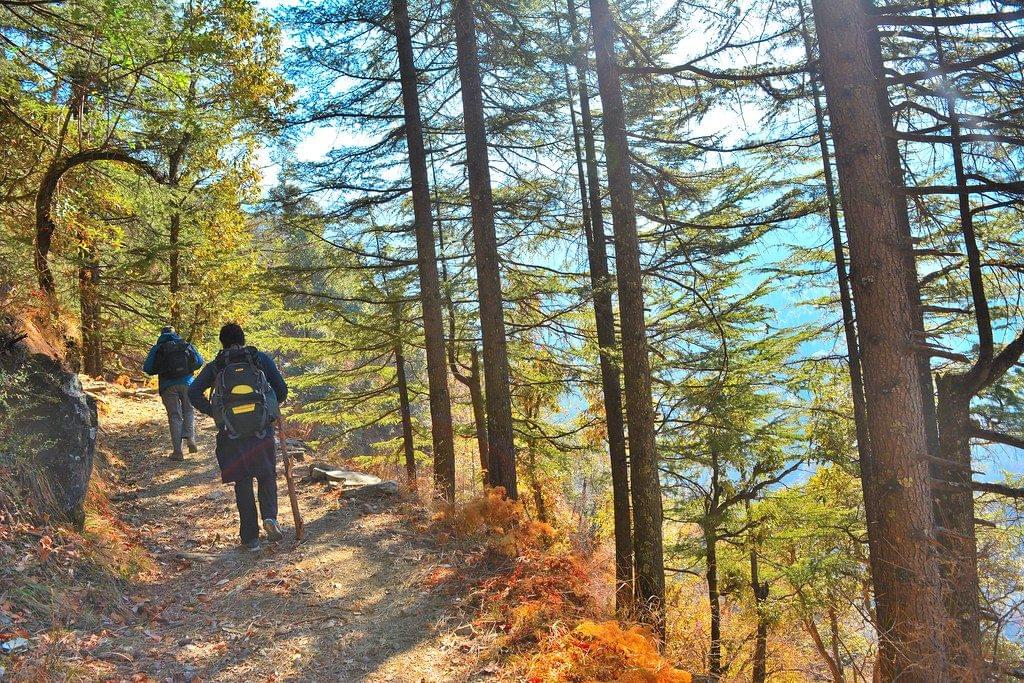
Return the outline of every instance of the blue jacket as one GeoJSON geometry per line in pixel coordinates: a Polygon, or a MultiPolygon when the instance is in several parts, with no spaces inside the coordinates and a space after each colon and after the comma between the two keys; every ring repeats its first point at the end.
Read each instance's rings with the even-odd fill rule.
{"type": "MultiPolygon", "coordinates": [[[[157,374],[154,370],[154,365],[157,351],[161,344],[171,341],[176,341],[181,340],[181,337],[175,333],[162,333],[157,342],[150,350],[143,366],[143,370],[146,374],[151,376],[157,374]]],[[[193,380],[193,376],[189,376],[180,378],[171,378],[159,377],[159,392],[163,392],[167,387],[183,385],[188,386],[192,384],[193,380]]],[[[205,362],[205,360],[195,347],[190,345],[191,350],[197,366],[201,367],[205,362]]]]}

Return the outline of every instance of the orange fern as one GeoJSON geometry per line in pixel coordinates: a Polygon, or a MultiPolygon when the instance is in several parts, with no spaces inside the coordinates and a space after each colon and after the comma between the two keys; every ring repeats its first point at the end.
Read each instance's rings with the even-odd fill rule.
{"type": "Polygon", "coordinates": [[[687,673],[671,666],[659,653],[656,640],[648,630],[636,625],[625,629],[616,621],[597,622],[585,620],[575,628],[549,640],[532,660],[526,678],[532,683],[556,682],[575,683],[608,682],[615,681],[622,683],[692,683],[692,677],[687,673]]]}

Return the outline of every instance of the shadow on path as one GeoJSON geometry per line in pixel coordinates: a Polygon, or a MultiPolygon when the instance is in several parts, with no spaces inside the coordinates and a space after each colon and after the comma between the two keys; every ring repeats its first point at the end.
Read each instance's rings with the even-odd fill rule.
{"type": "MultiPolygon", "coordinates": [[[[213,434],[208,419],[199,421],[199,453],[179,464],[166,459],[166,427],[158,407],[132,402],[138,415],[111,416],[103,430],[104,444],[124,461],[123,481],[130,482],[130,492],[117,509],[143,533],[143,543],[158,560],[159,569],[128,587],[136,615],[108,645],[118,678],[142,673],[158,680],[468,681],[475,665],[447,630],[452,616],[452,598],[429,586],[428,576],[442,561],[430,539],[417,535],[385,500],[369,513],[358,505],[347,507],[319,485],[299,486],[307,538],[296,546],[287,527],[285,541],[253,554],[237,546],[237,519],[231,487],[221,484],[213,452],[213,434]]],[[[290,528],[291,520],[281,473],[282,523],[290,528]]]]}

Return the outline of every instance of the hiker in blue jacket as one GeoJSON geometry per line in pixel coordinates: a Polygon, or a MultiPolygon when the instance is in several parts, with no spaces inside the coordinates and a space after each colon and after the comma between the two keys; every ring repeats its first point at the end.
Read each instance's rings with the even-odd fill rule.
{"type": "Polygon", "coordinates": [[[260,551],[259,520],[261,516],[268,541],[275,542],[284,537],[276,519],[278,511],[275,444],[273,424],[278,417],[279,406],[288,398],[288,388],[274,361],[269,355],[246,344],[244,331],[237,323],[230,323],[221,328],[220,339],[223,349],[214,361],[206,365],[189,389],[189,398],[196,409],[214,419],[217,426],[216,453],[223,483],[233,483],[240,522],[240,541],[251,551],[260,551]],[[257,480],[259,509],[258,516],[253,492],[253,479],[257,480]],[[204,394],[212,389],[211,398],[204,394]]]}
{"type": "Polygon", "coordinates": [[[167,412],[172,446],[171,461],[184,461],[183,442],[187,445],[189,452],[194,454],[198,450],[195,439],[194,411],[188,396],[188,388],[192,384],[195,371],[202,367],[205,361],[196,348],[182,339],[175,331],[173,327],[167,326],[162,331],[155,345],[150,349],[143,367],[145,374],[159,376],[159,394],[167,412]]]}

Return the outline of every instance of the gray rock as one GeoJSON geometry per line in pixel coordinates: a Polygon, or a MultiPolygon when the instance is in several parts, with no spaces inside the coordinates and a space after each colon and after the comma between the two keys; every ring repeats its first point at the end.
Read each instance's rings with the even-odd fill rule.
{"type": "Polygon", "coordinates": [[[397,495],[399,491],[399,487],[397,481],[384,481],[379,483],[370,485],[366,485],[344,491],[341,495],[342,498],[363,500],[384,497],[389,497],[397,495]]]}
{"type": "Polygon", "coordinates": [[[30,644],[28,640],[24,638],[16,638],[0,643],[0,653],[5,654],[14,654],[28,651],[30,644]]]}
{"type": "Polygon", "coordinates": [[[311,465],[307,479],[313,482],[335,482],[345,484],[345,479],[341,470],[326,469],[322,466],[316,465],[311,465]]]}
{"type": "MultiPolygon", "coordinates": [[[[43,336],[29,323],[25,323],[27,339],[9,346],[0,356],[0,393],[10,388],[12,394],[11,409],[6,421],[8,433],[15,435],[14,452],[16,456],[32,454],[32,461],[39,464],[39,478],[31,484],[43,483],[52,495],[55,513],[64,517],[80,529],[84,522],[83,505],[93,467],[98,427],[96,403],[84,390],[78,376],[64,365],[57,350],[46,346],[41,340],[43,336]]],[[[0,343],[10,333],[0,329],[0,343]]],[[[46,501],[49,496],[41,496],[40,502],[46,501]]]]}

